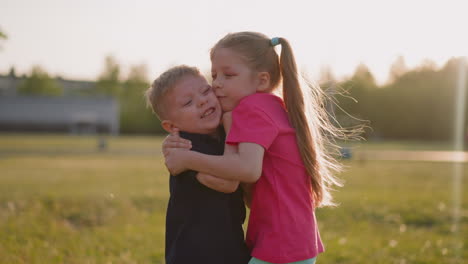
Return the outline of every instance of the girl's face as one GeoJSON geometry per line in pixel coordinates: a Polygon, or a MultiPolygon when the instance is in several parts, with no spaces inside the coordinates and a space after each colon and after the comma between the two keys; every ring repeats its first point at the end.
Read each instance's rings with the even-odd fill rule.
{"type": "Polygon", "coordinates": [[[212,75],[213,81],[212,85],[216,95],[218,98],[224,112],[232,111],[237,106],[241,99],[256,92],[260,82],[259,81],[258,74],[250,69],[247,64],[239,54],[232,50],[227,48],[217,48],[212,57],[212,75]]]}

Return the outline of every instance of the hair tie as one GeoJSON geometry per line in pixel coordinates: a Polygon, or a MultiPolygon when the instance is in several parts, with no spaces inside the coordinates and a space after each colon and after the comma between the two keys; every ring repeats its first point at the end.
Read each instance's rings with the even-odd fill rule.
{"type": "Polygon", "coordinates": [[[275,37],[271,39],[270,42],[273,47],[281,43],[280,42],[280,41],[278,37],[275,37]]]}

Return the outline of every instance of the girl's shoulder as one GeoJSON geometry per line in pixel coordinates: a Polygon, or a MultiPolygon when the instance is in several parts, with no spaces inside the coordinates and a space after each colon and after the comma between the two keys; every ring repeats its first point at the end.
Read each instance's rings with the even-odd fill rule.
{"type": "Polygon", "coordinates": [[[273,106],[276,105],[284,105],[283,100],[279,97],[273,94],[269,93],[255,93],[253,94],[245,97],[240,101],[239,105],[244,106],[248,106],[250,105],[262,108],[269,105],[273,106]]]}
{"type": "Polygon", "coordinates": [[[246,119],[259,118],[266,120],[272,124],[272,125],[279,126],[285,122],[287,123],[287,113],[282,99],[274,94],[268,93],[256,93],[245,97],[241,100],[239,104],[233,111],[233,115],[235,115],[238,119],[242,117],[246,119]]]}

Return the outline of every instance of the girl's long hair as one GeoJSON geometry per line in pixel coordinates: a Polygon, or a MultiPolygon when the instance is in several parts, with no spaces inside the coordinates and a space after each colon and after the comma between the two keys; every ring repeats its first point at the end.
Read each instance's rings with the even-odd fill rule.
{"type": "Polygon", "coordinates": [[[251,32],[230,33],[216,43],[210,53],[212,59],[217,48],[228,48],[238,53],[254,71],[270,73],[271,93],[282,82],[282,94],[291,125],[296,131],[297,142],[302,160],[310,178],[310,182],[315,206],[327,206],[334,205],[330,191],[333,186],[343,186],[334,174],[340,170],[340,165],[332,154],[338,153],[338,146],[333,142],[335,138],[345,137],[344,131],[336,127],[331,123],[324,104],[325,93],[318,86],[307,83],[301,85],[299,76],[293,52],[289,42],[283,38],[278,38],[281,45],[281,54],[279,58],[269,38],[261,33],[251,32]]]}

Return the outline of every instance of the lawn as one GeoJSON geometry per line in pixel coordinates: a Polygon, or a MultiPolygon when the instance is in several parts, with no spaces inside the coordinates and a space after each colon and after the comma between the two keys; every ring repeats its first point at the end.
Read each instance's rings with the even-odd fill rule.
{"type": "MultiPolygon", "coordinates": [[[[161,137],[112,137],[107,139],[107,150],[98,151],[96,137],[52,135],[0,135],[0,263],[164,263],[164,230],[165,212],[168,196],[168,177],[165,171],[160,151],[161,137]]],[[[452,175],[454,165],[449,163],[370,161],[351,161],[345,161],[345,170],[340,176],[345,182],[344,187],[336,190],[335,196],[340,205],[335,208],[317,208],[317,216],[326,252],[320,255],[317,263],[461,263],[468,258],[466,239],[468,235],[468,185],[463,181],[460,222],[454,226],[453,212],[452,175]]],[[[464,176],[468,175],[468,164],[463,164],[464,176]]]]}

